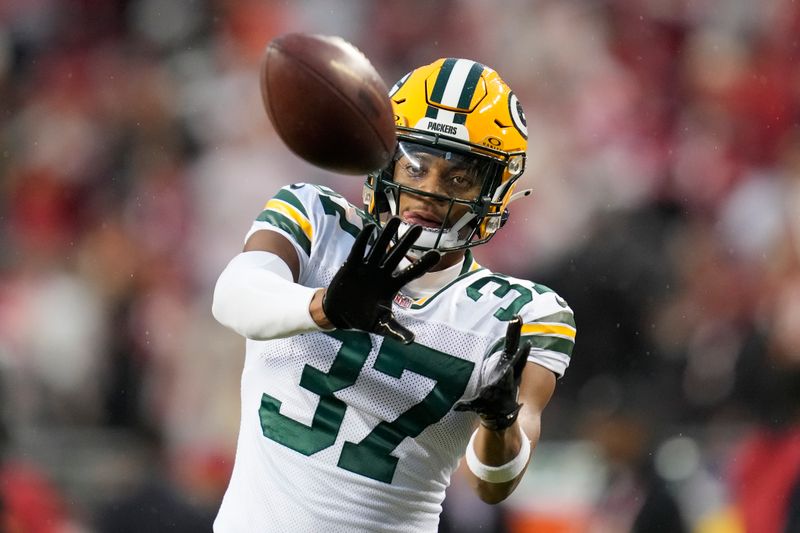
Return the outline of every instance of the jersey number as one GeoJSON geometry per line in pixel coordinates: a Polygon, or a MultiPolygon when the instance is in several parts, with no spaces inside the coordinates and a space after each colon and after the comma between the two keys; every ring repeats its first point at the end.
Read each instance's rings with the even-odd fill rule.
{"type": "MultiPolygon", "coordinates": [[[[390,484],[399,459],[390,454],[406,437],[416,437],[427,427],[443,418],[463,394],[475,364],[418,344],[405,345],[385,337],[372,368],[399,379],[403,371],[407,370],[435,380],[436,384],[424,399],[391,422],[382,421],[359,443],[345,442],[337,464],[346,470],[390,484]]],[[[358,377],[372,348],[371,336],[365,332],[336,330],[327,334],[341,341],[341,346],[328,373],[306,364],[301,375],[300,386],[321,396],[310,426],[280,414],[281,401],[263,393],[259,410],[262,432],[266,437],[308,456],[330,447],[335,443],[347,406],[333,393],[353,385],[358,377]]]]}
{"type": "Polygon", "coordinates": [[[480,279],[470,285],[466,290],[468,296],[474,301],[478,301],[483,295],[481,291],[487,284],[492,283],[496,284],[497,288],[493,291],[494,295],[501,298],[506,296],[510,291],[514,291],[519,295],[505,308],[500,308],[493,314],[498,320],[505,321],[511,320],[525,305],[532,301],[532,292],[527,288],[518,284],[513,284],[502,278],[494,276],[489,276],[480,279]]]}

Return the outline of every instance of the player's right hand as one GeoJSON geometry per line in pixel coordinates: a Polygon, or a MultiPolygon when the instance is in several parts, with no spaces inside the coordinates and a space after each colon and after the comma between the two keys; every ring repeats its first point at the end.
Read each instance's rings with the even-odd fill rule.
{"type": "Polygon", "coordinates": [[[412,226],[394,246],[390,246],[396,235],[400,222],[399,218],[393,217],[384,225],[371,249],[367,253],[367,245],[376,228],[375,224],[367,223],[357,236],[347,260],[335,275],[325,293],[322,306],[329,321],[338,329],[355,329],[390,337],[409,345],[414,339],[413,333],[398,323],[392,312],[393,299],[402,286],[426,273],[438,263],[441,254],[434,250],[428,251],[418,260],[399,273],[393,272],[423,230],[419,225],[412,226]]]}

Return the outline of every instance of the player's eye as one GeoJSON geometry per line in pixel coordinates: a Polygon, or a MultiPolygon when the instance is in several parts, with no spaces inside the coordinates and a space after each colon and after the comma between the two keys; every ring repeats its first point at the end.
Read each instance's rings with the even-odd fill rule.
{"type": "Polygon", "coordinates": [[[417,163],[408,162],[404,165],[403,169],[406,174],[410,177],[422,177],[425,173],[425,167],[417,163]]]}
{"type": "Polygon", "coordinates": [[[469,189],[473,187],[476,183],[476,177],[465,174],[454,174],[449,177],[450,183],[454,186],[460,189],[469,189]]]}

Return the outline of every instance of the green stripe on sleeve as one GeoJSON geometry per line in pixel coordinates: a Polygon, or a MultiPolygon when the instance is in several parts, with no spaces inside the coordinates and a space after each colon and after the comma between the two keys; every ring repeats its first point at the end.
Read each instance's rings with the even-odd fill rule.
{"type": "Polygon", "coordinates": [[[294,194],[289,191],[285,189],[280,189],[273,199],[278,199],[283,201],[291,205],[301,212],[305,218],[309,218],[305,208],[302,203],[294,194]]]}
{"type": "Polygon", "coordinates": [[[292,220],[284,215],[271,210],[265,210],[255,219],[259,221],[267,222],[293,236],[295,241],[304,251],[306,255],[310,255],[311,243],[308,238],[299,226],[292,220]]]}
{"type": "Polygon", "coordinates": [[[564,311],[565,312],[558,312],[544,317],[538,318],[528,323],[561,323],[575,328],[576,324],[572,313],[564,311]]]}
{"type": "Polygon", "coordinates": [[[540,349],[558,352],[570,357],[574,346],[574,342],[570,340],[558,337],[534,335],[522,336],[522,340],[526,340],[530,342],[532,347],[540,349]]]}
{"type": "MultiPolygon", "coordinates": [[[[532,348],[534,348],[558,352],[570,357],[574,346],[574,342],[570,340],[559,337],[546,336],[540,335],[522,335],[520,342],[527,341],[530,343],[532,348]]],[[[484,355],[488,356],[504,349],[505,337],[494,343],[490,349],[484,355]]]]}

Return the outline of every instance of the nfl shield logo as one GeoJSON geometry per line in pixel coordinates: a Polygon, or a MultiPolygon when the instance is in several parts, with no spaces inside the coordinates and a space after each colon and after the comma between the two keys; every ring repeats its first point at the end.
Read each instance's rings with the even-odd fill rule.
{"type": "Polygon", "coordinates": [[[400,293],[397,293],[394,298],[394,303],[404,309],[408,309],[412,305],[413,301],[411,298],[400,293]]]}

